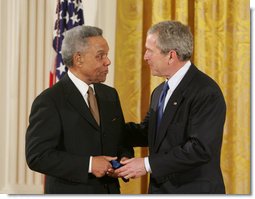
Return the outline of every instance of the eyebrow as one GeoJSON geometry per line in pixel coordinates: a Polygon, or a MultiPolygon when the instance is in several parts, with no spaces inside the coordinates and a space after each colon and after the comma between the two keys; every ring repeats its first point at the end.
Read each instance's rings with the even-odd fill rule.
{"type": "Polygon", "coordinates": [[[104,53],[106,51],[102,50],[98,50],[97,53],[103,52],[104,53]]]}

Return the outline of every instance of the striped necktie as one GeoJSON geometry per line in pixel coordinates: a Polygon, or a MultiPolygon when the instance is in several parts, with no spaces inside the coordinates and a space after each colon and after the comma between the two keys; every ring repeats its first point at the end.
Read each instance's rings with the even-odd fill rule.
{"type": "Polygon", "coordinates": [[[163,115],[164,109],[165,98],[167,94],[169,88],[168,81],[166,81],[164,85],[159,99],[158,106],[157,122],[157,129],[158,129],[163,115]]]}

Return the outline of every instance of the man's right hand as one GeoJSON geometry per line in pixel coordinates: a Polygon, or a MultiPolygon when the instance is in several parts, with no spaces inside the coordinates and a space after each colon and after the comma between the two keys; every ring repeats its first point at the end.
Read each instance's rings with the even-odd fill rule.
{"type": "Polygon", "coordinates": [[[112,166],[110,162],[112,160],[116,160],[117,158],[118,157],[104,156],[96,156],[92,157],[92,174],[93,174],[97,177],[101,177],[105,176],[108,170],[112,168],[112,166]]]}

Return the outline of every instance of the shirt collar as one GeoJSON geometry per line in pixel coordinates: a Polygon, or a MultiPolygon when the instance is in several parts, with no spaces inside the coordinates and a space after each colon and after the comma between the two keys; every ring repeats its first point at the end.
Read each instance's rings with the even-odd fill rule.
{"type": "Polygon", "coordinates": [[[168,81],[168,84],[171,91],[173,92],[176,88],[180,82],[187,72],[191,65],[191,62],[189,61],[187,61],[184,66],[179,69],[168,81]]]}
{"type": "Polygon", "coordinates": [[[89,85],[87,85],[87,84],[78,78],[69,70],[68,69],[68,73],[67,71],[69,77],[71,80],[75,85],[82,95],[83,96],[85,96],[87,94],[88,88],[90,85],[93,88],[93,93],[94,91],[95,93],[93,84],[89,85]]]}

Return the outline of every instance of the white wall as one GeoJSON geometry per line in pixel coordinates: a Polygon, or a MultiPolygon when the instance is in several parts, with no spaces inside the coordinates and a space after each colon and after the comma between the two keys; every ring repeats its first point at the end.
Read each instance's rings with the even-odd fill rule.
{"type": "MultiPolygon", "coordinates": [[[[55,19],[56,1],[52,0],[10,0],[6,1],[0,0],[0,91],[1,95],[0,102],[0,183],[0,193],[17,194],[34,194],[43,192],[43,175],[32,171],[26,165],[24,151],[26,130],[28,123],[28,118],[32,102],[37,95],[49,85],[49,71],[53,61],[54,55],[52,48],[53,29],[55,19]]],[[[98,26],[103,29],[105,38],[107,39],[110,47],[110,52],[109,56],[112,62],[109,74],[105,83],[109,85],[113,85],[114,72],[115,20],[116,0],[84,0],[85,24],[98,26]]]]}
{"type": "Polygon", "coordinates": [[[109,73],[106,80],[105,84],[112,86],[114,85],[114,66],[115,62],[114,58],[115,50],[115,44],[116,14],[116,0],[87,0],[83,1],[84,6],[85,24],[86,25],[99,26],[102,30],[103,28],[103,34],[107,41],[110,48],[109,55],[110,61],[111,59],[111,64],[109,68],[109,73]]]}

